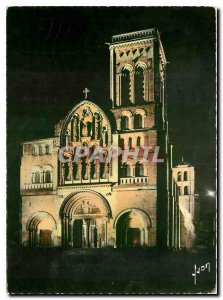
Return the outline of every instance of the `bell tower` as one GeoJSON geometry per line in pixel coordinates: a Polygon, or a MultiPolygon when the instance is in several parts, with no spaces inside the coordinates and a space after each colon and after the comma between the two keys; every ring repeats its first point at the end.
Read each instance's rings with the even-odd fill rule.
{"type": "Polygon", "coordinates": [[[114,107],[145,104],[151,102],[160,102],[164,104],[165,86],[165,69],[166,61],[158,30],[156,28],[128,33],[116,35],[112,37],[112,42],[109,47],[110,51],[110,98],[114,107]]]}
{"type": "Polygon", "coordinates": [[[112,37],[112,41],[109,45],[110,55],[110,99],[112,103],[112,111],[116,125],[116,132],[118,136],[118,144],[122,151],[118,171],[118,187],[121,189],[130,189],[137,198],[139,189],[143,191],[139,203],[132,202],[127,205],[134,206],[141,206],[148,205],[147,214],[151,216],[151,222],[152,226],[150,239],[152,244],[164,247],[168,246],[169,210],[169,188],[170,184],[169,177],[169,153],[168,126],[166,109],[165,92],[166,60],[159,34],[158,29],[148,29],[134,32],[116,35],[112,37]],[[131,152],[139,149],[139,154],[136,160],[129,155],[128,159],[123,162],[124,153],[126,149],[131,152]],[[142,162],[143,154],[146,148],[150,148],[147,160],[142,162]],[[158,159],[162,159],[162,164],[154,160],[155,152],[159,149],[158,159]]]}

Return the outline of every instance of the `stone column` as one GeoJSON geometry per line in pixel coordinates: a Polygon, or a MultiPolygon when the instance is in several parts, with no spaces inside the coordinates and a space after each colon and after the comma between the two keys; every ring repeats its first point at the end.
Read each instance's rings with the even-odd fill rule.
{"type": "Polygon", "coordinates": [[[148,91],[149,97],[149,101],[154,101],[154,77],[153,70],[151,67],[148,72],[149,82],[148,81],[149,86],[148,91]]]}
{"type": "Polygon", "coordinates": [[[112,46],[110,49],[110,98],[112,102],[112,107],[114,107],[114,50],[112,46]]]}
{"type": "Polygon", "coordinates": [[[90,180],[91,178],[91,164],[89,160],[88,159],[87,166],[87,179],[90,180]]]}
{"type": "Polygon", "coordinates": [[[121,78],[120,73],[117,73],[116,76],[116,102],[117,106],[120,106],[121,104],[121,78]]]}
{"type": "Polygon", "coordinates": [[[145,101],[149,101],[149,77],[148,68],[146,71],[145,69],[143,73],[144,77],[144,99],[145,101]]]}
{"type": "Polygon", "coordinates": [[[117,118],[116,120],[117,124],[117,130],[121,130],[121,118],[117,118]]]}
{"type": "Polygon", "coordinates": [[[136,72],[132,71],[130,73],[130,99],[132,103],[135,103],[135,92],[134,81],[134,77],[135,73],[136,72]]]}
{"type": "Polygon", "coordinates": [[[59,181],[60,185],[64,185],[65,180],[65,176],[64,163],[60,162],[60,177],[59,181]]]}
{"type": "Polygon", "coordinates": [[[78,165],[78,180],[82,180],[82,166],[81,159],[78,159],[78,163],[77,161],[78,165]]]}
{"type": "Polygon", "coordinates": [[[105,242],[105,246],[107,246],[107,221],[105,218],[104,223],[105,238],[104,240],[105,242]]]}
{"type": "Polygon", "coordinates": [[[61,246],[64,247],[64,239],[65,241],[64,237],[65,233],[64,228],[65,230],[64,226],[65,228],[64,223],[64,216],[62,216],[61,219],[61,246]]]}
{"type": "Polygon", "coordinates": [[[72,157],[70,157],[69,162],[69,169],[70,179],[73,184],[73,170],[72,157]]]}
{"type": "Polygon", "coordinates": [[[98,121],[95,117],[95,129],[94,127],[95,134],[95,138],[97,141],[98,137],[98,129],[99,123],[98,125],[98,121]]]}
{"type": "Polygon", "coordinates": [[[140,246],[143,246],[145,242],[144,229],[142,229],[144,228],[140,229],[140,246]]]}
{"type": "Polygon", "coordinates": [[[72,226],[73,228],[72,224],[72,220],[70,217],[68,220],[68,245],[69,247],[73,247],[73,238],[72,234],[73,230],[72,226]]]}
{"type": "Polygon", "coordinates": [[[147,116],[143,115],[142,116],[142,128],[145,128],[145,120],[146,118],[145,117],[147,116]]]}
{"type": "Polygon", "coordinates": [[[90,235],[89,231],[90,227],[89,229],[90,225],[90,219],[85,219],[86,225],[86,247],[89,248],[90,248],[90,239],[89,241],[90,235]]]}
{"type": "Polygon", "coordinates": [[[130,125],[129,123],[130,127],[129,125],[130,128],[128,129],[133,129],[134,127],[134,118],[132,115],[130,118],[130,125]]]}
{"type": "Polygon", "coordinates": [[[135,177],[135,168],[136,168],[134,164],[132,167],[132,176],[135,177]]]}
{"type": "Polygon", "coordinates": [[[98,159],[96,161],[96,175],[97,179],[100,179],[100,163],[98,159]]]}
{"type": "Polygon", "coordinates": [[[67,218],[68,217],[64,216],[64,246],[66,249],[67,245],[67,218]]]}
{"type": "Polygon", "coordinates": [[[108,178],[108,166],[107,162],[105,162],[104,167],[104,176],[107,180],[108,178]]]}
{"type": "Polygon", "coordinates": [[[145,245],[149,246],[148,245],[148,228],[146,228],[144,229],[145,233],[145,245]]]}

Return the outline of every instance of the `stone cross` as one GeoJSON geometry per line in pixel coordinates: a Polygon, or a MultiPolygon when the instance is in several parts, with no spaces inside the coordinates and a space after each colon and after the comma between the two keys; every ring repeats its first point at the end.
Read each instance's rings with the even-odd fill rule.
{"type": "Polygon", "coordinates": [[[88,99],[88,93],[91,91],[87,88],[86,87],[83,91],[83,92],[85,95],[85,99],[88,99]]]}

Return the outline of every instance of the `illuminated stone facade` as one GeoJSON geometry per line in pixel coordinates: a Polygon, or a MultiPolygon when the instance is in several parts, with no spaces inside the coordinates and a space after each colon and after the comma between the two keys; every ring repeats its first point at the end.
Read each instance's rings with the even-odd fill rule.
{"type": "Polygon", "coordinates": [[[169,210],[173,198],[171,187],[172,181],[165,98],[165,71],[166,61],[158,31],[153,29],[113,36],[112,41],[109,45],[110,53],[110,99],[112,106],[107,115],[88,95],[85,89],[85,98],[73,107],[64,120],[55,125],[55,137],[23,143],[23,154],[21,164],[22,229],[22,244],[33,247],[44,246],[83,247],[124,247],[147,246],[175,247],[172,215],[169,210]],[[121,155],[101,162],[97,156],[91,161],[90,156],[99,145],[105,158],[110,145],[121,148],[121,155]],[[75,150],[82,146],[88,147],[89,151],[88,156],[75,158],[75,150]],[[122,160],[125,148],[132,152],[137,148],[139,153],[136,161],[128,154],[126,161],[122,160]],[[160,147],[159,157],[163,159],[162,163],[153,162],[157,145],[160,147]],[[58,157],[60,148],[69,147],[64,153],[65,161],[61,161],[58,157]],[[150,147],[148,155],[149,161],[141,162],[146,146],[150,147]]]}

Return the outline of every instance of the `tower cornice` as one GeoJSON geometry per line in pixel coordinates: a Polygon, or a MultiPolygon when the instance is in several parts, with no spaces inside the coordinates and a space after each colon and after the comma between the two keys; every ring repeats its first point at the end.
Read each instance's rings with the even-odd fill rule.
{"type": "Polygon", "coordinates": [[[112,43],[110,44],[115,44],[125,42],[141,39],[150,38],[154,38],[158,37],[159,39],[159,33],[157,29],[153,28],[151,29],[149,29],[132,32],[121,34],[116,35],[112,36],[112,43]]]}

